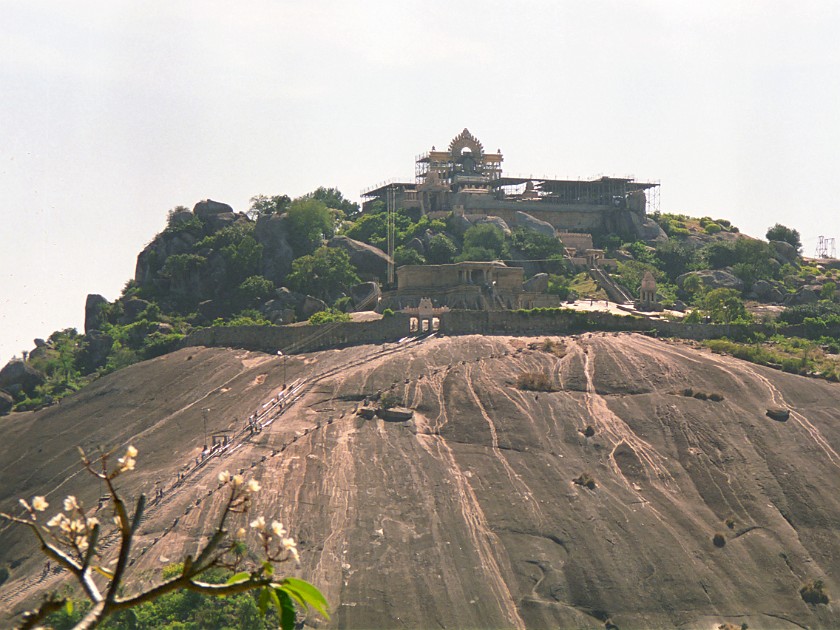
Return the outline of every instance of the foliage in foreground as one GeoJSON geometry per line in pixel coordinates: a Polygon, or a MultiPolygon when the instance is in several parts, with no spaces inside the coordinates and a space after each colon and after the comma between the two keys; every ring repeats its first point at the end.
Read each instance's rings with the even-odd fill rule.
{"type": "MultiPolygon", "coordinates": [[[[315,610],[328,618],[327,603],[320,591],[305,581],[290,577],[280,578],[275,575],[275,566],[292,560],[299,564],[297,546],[281,522],[273,521],[270,525],[262,515],[250,521],[251,535],[242,525],[231,535],[227,521],[239,518],[246,522],[254,494],[260,490],[260,482],[224,471],[217,478],[227,492],[227,500],[210,538],[195,555],[187,555],[177,567],[164,573],[163,580],[156,585],[132,594],[126,573],[132,563],[130,551],[146,507],[146,498],[141,493],[131,514],[114,482],[120,475],[134,470],[138,451],[129,445],[117,468],[108,469],[109,453],[103,453],[98,460],[91,460],[81,451],[83,467],[100,483],[104,483],[113,509],[113,530],[119,541],[116,561],[107,564],[100,552],[100,541],[107,539],[103,533],[110,524],[103,523],[74,496],[65,497],[62,510],[45,522],[39,522],[39,517],[49,506],[44,496],[34,496],[31,501],[20,500],[25,516],[0,515],[8,520],[29,527],[37,538],[45,555],[70,573],[78,583],[87,599],[80,609],[84,613],[73,628],[82,629],[97,627],[110,617],[121,614],[131,628],[131,621],[178,601],[181,592],[222,598],[259,590],[256,607],[264,615],[270,606],[275,606],[283,630],[293,630],[296,620],[296,607],[315,610]],[[218,581],[220,569],[233,573],[225,582],[218,581]],[[249,540],[258,551],[260,560],[256,561],[248,546],[249,540]],[[158,601],[155,607],[144,606],[158,601]]],[[[50,615],[59,614],[58,621],[74,622],[75,607],[69,597],[49,594],[37,609],[24,613],[21,628],[35,628],[50,615]]],[[[152,618],[150,627],[162,627],[152,618]]]]}

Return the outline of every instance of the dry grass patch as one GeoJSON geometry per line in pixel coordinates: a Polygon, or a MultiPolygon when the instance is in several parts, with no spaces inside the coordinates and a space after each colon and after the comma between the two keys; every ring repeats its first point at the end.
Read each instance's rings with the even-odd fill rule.
{"type": "Polygon", "coordinates": [[[548,392],[556,391],[549,374],[545,372],[525,372],[518,375],[516,383],[517,387],[521,390],[529,391],[548,392]]]}

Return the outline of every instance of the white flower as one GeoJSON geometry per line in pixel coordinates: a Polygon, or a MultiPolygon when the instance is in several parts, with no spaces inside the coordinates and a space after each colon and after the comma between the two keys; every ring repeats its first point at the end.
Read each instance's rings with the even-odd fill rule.
{"type": "Polygon", "coordinates": [[[64,500],[64,510],[69,512],[80,507],[74,495],[68,495],[64,500]]]}
{"type": "Polygon", "coordinates": [[[46,524],[47,527],[54,527],[60,524],[66,517],[60,513],[58,513],[50,519],[46,524]]]}
{"type": "Polygon", "coordinates": [[[136,458],[138,452],[137,450],[134,446],[130,445],[127,448],[126,453],[126,457],[129,458],[136,458]]]}
{"type": "Polygon", "coordinates": [[[296,544],[293,538],[283,538],[281,543],[284,550],[288,552],[295,560],[298,564],[300,561],[299,554],[297,549],[296,544]]]}
{"type": "Polygon", "coordinates": [[[122,523],[121,518],[118,514],[113,517],[113,521],[116,525],[116,526],[122,528],[122,523]]]}
{"type": "Polygon", "coordinates": [[[231,475],[229,471],[223,471],[218,474],[218,478],[219,482],[225,484],[229,482],[231,478],[231,475]]]}
{"type": "Polygon", "coordinates": [[[122,472],[134,470],[136,462],[132,457],[126,456],[127,457],[117,459],[120,465],[119,470],[122,472]]]}
{"type": "Polygon", "coordinates": [[[287,533],[282,524],[277,521],[273,521],[271,526],[273,534],[279,538],[283,538],[287,533]]]}
{"type": "Polygon", "coordinates": [[[250,527],[254,529],[263,530],[265,529],[266,522],[265,521],[265,517],[261,516],[256,519],[250,523],[250,527]]]}
{"type": "Polygon", "coordinates": [[[49,505],[46,500],[44,496],[36,496],[33,498],[32,507],[37,511],[44,511],[49,505]]]}
{"type": "Polygon", "coordinates": [[[19,498],[19,503],[29,512],[33,511],[32,510],[32,509],[26,500],[21,498],[20,500],[19,498]]]}
{"type": "Polygon", "coordinates": [[[101,522],[95,517],[91,517],[86,519],[86,524],[88,528],[93,528],[94,526],[99,524],[101,522]]]}
{"type": "Polygon", "coordinates": [[[237,474],[232,477],[234,485],[236,486],[240,486],[244,483],[244,479],[241,475],[237,474]]]}
{"type": "Polygon", "coordinates": [[[260,483],[256,479],[252,479],[248,481],[247,487],[248,491],[254,493],[258,492],[261,488],[260,483]]]}
{"type": "Polygon", "coordinates": [[[246,532],[245,528],[240,527],[237,531],[236,534],[236,538],[239,539],[244,539],[246,535],[247,532],[246,532]]]}

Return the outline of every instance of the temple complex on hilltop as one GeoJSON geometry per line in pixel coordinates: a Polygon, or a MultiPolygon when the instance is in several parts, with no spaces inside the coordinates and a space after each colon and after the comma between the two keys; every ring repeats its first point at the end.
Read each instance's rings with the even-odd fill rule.
{"type": "Polygon", "coordinates": [[[516,225],[516,212],[524,212],[553,226],[560,231],[590,233],[600,231],[638,234],[642,240],[658,231],[646,225],[645,215],[648,208],[658,209],[658,183],[636,181],[632,178],[602,177],[591,180],[561,180],[545,178],[504,177],[502,170],[503,157],[501,150],[487,152],[480,141],[465,128],[450,143],[445,151],[433,149],[416,157],[415,182],[390,181],[362,192],[363,208],[368,210],[373,202],[387,203],[390,198],[395,208],[413,209],[421,214],[454,213],[466,215],[490,215],[500,217],[511,225],[516,225]]]}

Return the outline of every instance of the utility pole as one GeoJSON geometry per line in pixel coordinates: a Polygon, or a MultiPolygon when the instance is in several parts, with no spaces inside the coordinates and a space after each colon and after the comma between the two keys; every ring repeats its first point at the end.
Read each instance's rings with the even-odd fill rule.
{"type": "Polygon", "coordinates": [[[394,281],[394,263],[393,259],[395,244],[395,191],[392,184],[388,189],[386,198],[387,202],[387,252],[389,259],[387,270],[387,280],[389,287],[393,287],[394,281]]]}
{"type": "Polygon", "coordinates": [[[203,417],[204,431],[204,451],[207,452],[207,417],[209,413],[209,408],[205,408],[202,413],[203,417]]]}

